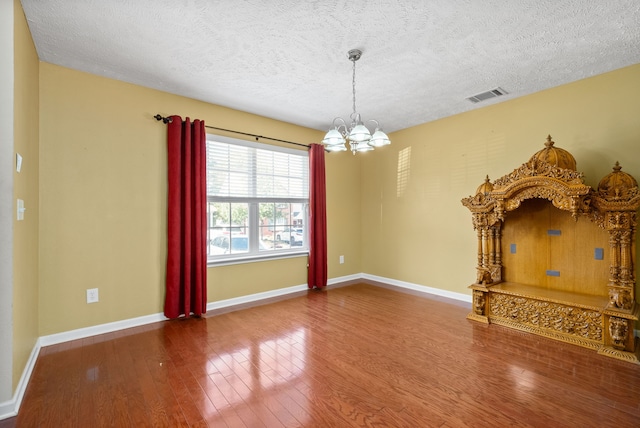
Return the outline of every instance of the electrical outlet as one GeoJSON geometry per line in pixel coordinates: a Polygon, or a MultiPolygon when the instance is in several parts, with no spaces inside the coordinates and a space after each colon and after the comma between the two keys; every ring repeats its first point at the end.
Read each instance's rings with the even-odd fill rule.
{"type": "Polygon", "coordinates": [[[340,264],[344,264],[344,255],[340,255],[339,258],[339,262],[340,264]]]}
{"type": "Polygon", "coordinates": [[[87,303],[94,303],[99,301],[99,297],[98,288],[94,288],[92,289],[87,289],[86,292],[86,297],[87,303]]]}

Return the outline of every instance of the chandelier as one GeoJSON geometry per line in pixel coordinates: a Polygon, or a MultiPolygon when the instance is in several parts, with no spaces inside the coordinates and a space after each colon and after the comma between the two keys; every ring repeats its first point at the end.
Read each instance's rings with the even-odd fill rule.
{"type": "Polygon", "coordinates": [[[376,125],[373,135],[364,124],[360,115],[356,110],[356,62],[360,59],[362,52],[356,48],[348,52],[348,58],[353,64],[352,93],[353,91],[353,111],[350,116],[351,121],[348,126],[344,119],[337,117],[333,120],[333,128],[327,132],[322,142],[326,147],[326,151],[347,151],[346,144],[348,142],[352,153],[370,151],[377,147],[385,146],[390,144],[389,138],[382,130],[378,121],[371,119],[365,122],[367,123],[371,122],[376,125]]]}

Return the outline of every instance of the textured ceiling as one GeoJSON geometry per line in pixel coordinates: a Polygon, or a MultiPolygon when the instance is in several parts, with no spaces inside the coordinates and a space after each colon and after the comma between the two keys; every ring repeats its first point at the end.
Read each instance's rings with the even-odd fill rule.
{"type": "MultiPolygon", "coordinates": [[[[40,60],[321,130],[328,129],[336,115],[347,119],[352,109],[352,64],[347,57],[348,50],[358,48],[364,52],[357,64],[356,93],[358,110],[365,119],[377,119],[390,132],[627,66],[640,62],[640,0],[485,0],[173,0],[21,0],[40,60]],[[497,87],[503,88],[510,94],[474,105],[465,98],[497,87]]],[[[215,118],[206,118],[208,123],[215,126],[215,118]]]]}

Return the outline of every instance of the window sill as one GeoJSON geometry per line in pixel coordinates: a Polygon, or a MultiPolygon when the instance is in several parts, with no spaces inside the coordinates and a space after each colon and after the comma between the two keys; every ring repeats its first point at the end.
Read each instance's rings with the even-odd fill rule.
{"type": "Polygon", "coordinates": [[[209,259],[207,262],[207,267],[215,267],[231,265],[266,261],[291,258],[307,257],[309,253],[309,249],[304,249],[293,252],[279,253],[264,255],[238,256],[236,257],[222,258],[214,260],[209,259]]]}

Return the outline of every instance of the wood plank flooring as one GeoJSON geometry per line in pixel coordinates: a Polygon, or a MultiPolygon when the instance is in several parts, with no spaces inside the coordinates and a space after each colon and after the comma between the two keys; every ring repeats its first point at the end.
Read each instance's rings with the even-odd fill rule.
{"type": "Polygon", "coordinates": [[[593,351],[496,326],[487,326],[465,319],[470,305],[436,297],[427,297],[363,283],[321,291],[310,291],[297,297],[247,309],[193,319],[169,321],[42,348],[15,424],[19,427],[475,427],[640,427],[640,366],[600,356],[593,351]]]}

